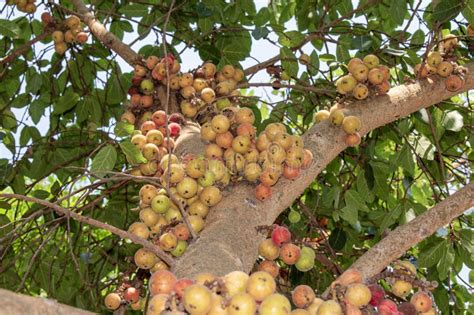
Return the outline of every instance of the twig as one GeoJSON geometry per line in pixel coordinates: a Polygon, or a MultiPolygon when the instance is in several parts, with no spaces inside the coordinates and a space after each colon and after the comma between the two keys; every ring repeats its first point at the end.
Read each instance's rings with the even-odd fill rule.
{"type": "Polygon", "coordinates": [[[127,232],[103,222],[87,217],[85,217],[77,213],[71,211],[53,203],[40,199],[22,195],[18,194],[0,194],[0,198],[24,200],[25,201],[37,203],[50,208],[66,216],[69,216],[77,221],[85,223],[89,225],[97,227],[108,231],[123,238],[129,239],[134,243],[141,245],[152,252],[160,258],[170,266],[174,265],[174,259],[157,246],[150,242],[131,233],[127,232]]]}

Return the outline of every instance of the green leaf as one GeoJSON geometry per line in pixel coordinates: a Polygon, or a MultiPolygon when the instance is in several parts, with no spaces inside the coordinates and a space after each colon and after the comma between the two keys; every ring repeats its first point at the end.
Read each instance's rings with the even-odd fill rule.
{"type": "Polygon", "coordinates": [[[398,204],[395,208],[386,213],[381,222],[379,229],[381,235],[384,231],[398,220],[400,216],[402,211],[402,207],[398,204]]]}
{"type": "Polygon", "coordinates": [[[305,36],[301,33],[297,31],[291,31],[283,33],[279,37],[279,43],[284,46],[290,48],[297,46],[304,40],[305,36]]]}
{"type": "Polygon", "coordinates": [[[425,35],[423,30],[419,29],[420,30],[415,31],[412,36],[411,39],[410,44],[413,45],[422,45],[425,41],[425,35]]]}
{"type": "Polygon", "coordinates": [[[354,189],[349,189],[345,194],[345,198],[346,206],[353,207],[357,209],[365,212],[369,212],[369,210],[366,205],[363,197],[354,189]]]}
{"type": "Polygon", "coordinates": [[[78,94],[77,94],[71,91],[73,90],[68,89],[53,105],[54,109],[53,113],[56,114],[61,114],[71,109],[76,105],[80,98],[78,94]]]}
{"type": "Polygon", "coordinates": [[[130,140],[126,140],[119,143],[120,147],[126,156],[129,161],[133,164],[135,164],[146,163],[147,161],[143,156],[141,152],[135,145],[130,142],[130,140]]]}
{"type": "Polygon", "coordinates": [[[247,47],[241,43],[236,42],[226,46],[222,49],[222,55],[223,59],[224,59],[231,64],[239,63],[237,62],[243,60],[247,57],[248,51],[247,47]]]}
{"type": "Polygon", "coordinates": [[[445,113],[443,118],[442,120],[442,124],[445,129],[457,132],[461,131],[464,125],[463,116],[457,111],[450,111],[452,112],[445,113]]]}
{"type": "Polygon", "coordinates": [[[352,205],[350,206],[346,206],[340,210],[342,211],[339,212],[339,216],[345,221],[352,225],[354,225],[357,223],[358,219],[358,208],[352,205]]]}
{"type": "Polygon", "coordinates": [[[291,76],[293,77],[297,77],[298,75],[298,68],[299,70],[298,62],[294,54],[290,49],[286,47],[282,47],[280,50],[280,55],[282,62],[283,69],[291,76]]]}
{"type": "Polygon", "coordinates": [[[256,27],[260,27],[264,25],[265,23],[269,21],[270,17],[270,12],[268,8],[267,7],[262,7],[254,18],[254,24],[256,27]]]}
{"type": "Polygon", "coordinates": [[[134,125],[124,121],[119,121],[121,122],[118,122],[114,130],[114,134],[119,137],[123,137],[128,136],[132,134],[134,130],[134,125]]]}
{"type": "Polygon", "coordinates": [[[446,247],[446,240],[436,237],[435,237],[428,245],[424,247],[420,254],[419,258],[418,263],[420,267],[429,267],[433,266],[438,263],[441,258],[441,256],[444,252],[444,247],[446,247]]]}
{"type": "Polygon", "coordinates": [[[344,246],[346,242],[347,238],[346,233],[343,229],[338,228],[334,228],[336,229],[332,230],[330,235],[328,239],[328,241],[331,247],[336,250],[341,250],[344,246]]]}
{"type": "Polygon", "coordinates": [[[14,38],[18,38],[20,37],[22,32],[20,28],[15,22],[8,20],[1,19],[0,22],[0,34],[1,34],[8,37],[14,38]]]}
{"type": "Polygon", "coordinates": [[[454,262],[454,250],[452,246],[448,242],[444,242],[445,246],[443,247],[442,248],[441,256],[439,262],[438,262],[436,267],[438,272],[438,276],[440,280],[442,280],[446,279],[449,273],[449,271],[452,266],[454,262]]]}
{"type": "Polygon", "coordinates": [[[351,48],[353,49],[364,50],[368,50],[371,46],[373,42],[372,40],[372,36],[362,35],[364,36],[360,36],[354,37],[351,43],[351,48]]]}
{"type": "Polygon", "coordinates": [[[400,25],[402,25],[404,21],[406,13],[408,12],[407,7],[407,2],[404,0],[392,0],[391,3],[390,7],[387,12],[390,12],[389,16],[395,24],[400,25]]]}
{"type": "Polygon", "coordinates": [[[117,153],[115,148],[111,145],[106,145],[97,153],[92,162],[90,171],[96,175],[100,177],[104,177],[107,173],[112,170],[115,165],[117,158],[117,153]]]}
{"type": "Polygon", "coordinates": [[[464,10],[463,8],[462,14],[466,19],[469,23],[469,24],[474,25],[474,0],[467,0],[466,3],[464,10]]]}
{"type": "Polygon", "coordinates": [[[458,0],[443,0],[438,2],[434,8],[433,13],[433,18],[438,21],[442,23],[446,21],[450,20],[457,16],[461,10],[463,6],[462,2],[458,0]]]}
{"type": "Polygon", "coordinates": [[[365,177],[365,171],[361,171],[358,175],[356,181],[356,185],[359,195],[363,197],[365,201],[369,203],[373,202],[374,198],[374,194],[373,193],[370,189],[367,183],[367,181],[365,177]]]}
{"type": "Polygon", "coordinates": [[[423,136],[422,136],[418,138],[418,140],[414,143],[411,144],[415,146],[415,152],[423,158],[429,160],[433,160],[434,156],[435,146],[431,143],[429,139],[423,136]]]}
{"type": "Polygon", "coordinates": [[[266,27],[256,27],[252,32],[252,36],[257,40],[267,37],[270,32],[266,27]]]}
{"type": "Polygon", "coordinates": [[[121,8],[119,9],[119,13],[123,14],[128,17],[142,17],[147,15],[148,13],[148,7],[144,5],[140,4],[126,4],[121,8]]]}

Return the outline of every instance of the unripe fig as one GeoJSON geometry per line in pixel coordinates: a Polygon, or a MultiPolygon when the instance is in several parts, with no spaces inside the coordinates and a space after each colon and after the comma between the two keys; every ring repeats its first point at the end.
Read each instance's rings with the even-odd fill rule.
{"type": "Polygon", "coordinates": [[[189,286],[184,290],[184,294],[183,299],[184,306],[187,312],[192,315],[201,315],[205,314],[210,310],[211,306],[212,298],[211,291],[206,287],[202,285],[198,284],[194,284],[189,286]]]}
{"type": "Polygon", "coordinates": [[[368,54],[370,55],[365,56],[363,60],[364,64],[370,69],[374,68],[378,66],[380,62],[378,57],[372,54],[368,54]]]}
{"type": "Polygon", "coordinates": [[[75,39],[78,43],[83,44],[87,42],[88,38],[88,34],[85,32],[82,31],[78,33],[75,37],[75,39]]]}
{"type": "Polygon", "coordinates": [[[104,302],[105,306],[110,310],[116,310],[120,307],[122,300],[119,294],[115,293],[110,293],[105,297],[104,302]]]}
{"type": "Polygon", "coordinates": [[[427,59],[427,64],[433,67],[437,68],[440,63],[441,63],[443,59],[440,53],[436,51],[432,51],[428,54],[427,59]]]}
{"type": "Polygon", "coordinates": [[[342,315],[342,309],[340,305],[336,301],[332,300],[327,300],[329,301],[324,301],[319,307],[316,314],[319,315],[342,315]]]}
{"type": "Polygon", "coordinates": [[[352,91],[357,84],[357,81],[351,74],[343,76],[336,81],[336,87],[338,92],[342,94],[346,94],[352,91]]]}
{"type": "Polygon", "coordinates": [[[301,165],[301,168],[305,169],[309,167],[311,164],[313,160],[313,156],[312,152],[308,149],[304,149],[304,152],[303,161],[301,165]]]}
{"type": "Polygon", "coordinates": [[[150,204],[152,209],[157,213],[163,214],[164,213],[170,208],[171,204],[171,202],[169,198],[165,195],[160,194],[153,197],[150,204]]]}
{"type": "Polygon", "coordinates": [[[283,295],[278,293],[275,293],[268,296],[263,300],[258,309],[260,315],[288,315],[291,311],[291,305],[289,300],[283,295]]]}
{"type": "Polygon", "coordinates": [[[258,271],[251,274],[247,282],[246,291],[249,294],[258,302],[263,301],[266,297],[275,292],[276,288],[276,284],[273,276],[269,273],[262,271],[258,271]]]}
{"type": "Polygon", "coordinates": [[[438,65],[437,70],[438,75],[442,76],[443,77],[447,77],[451,75],[454,69],[453,65],[451,62],[445,61],[443,61],[438,65]]]}
{"type": "Polygon", "coordinates": [[[212,120],[211,121],[211,126],[214,132],[218,134],[221,134],[227,132],[230,126],[230,122],[228,118],[225,116],[221,114],[214,116],[212,120]]]}
{"type": "Polygon", "coordinates": [[[56,44],[64,42],[64,33],[61,31],[58,30],[53,32],[52,37],[55,44],[56,44]]]}
{"type": "Polygon", "coordinates": [[[217,187],[213,186],[208,186],[210,187],[205,187],[201,192],[199,196],[199,200],[204,204],[209,207],[211,207],[219,203],[222,198],[221,192],[220,191],[217,187]]]}
{"type": "Polygon", "coordinates": [[[197,215],[190,215],[189,217],[188,215],[188,220],[192,229],[197,233],[201,232],[203,229],[205,225],[205,222],[202,217],[201,217],[197,215]]]}
{"type": "Polygon", "coordinates": [[[265,259],[270,260],[274,260],[279,257],[280,251],[280,250],[279,246],[275,245],[275,244],[272,239],[266,239],[259,244],[259,248],[258,249],[259,255],[263,256],[265,259]]]}
{"type": "Polygon", "coordinates": [[[319,307],[324,301],[323,300],[319,298],[315,298],[313,301],[306,309],[310,314],[311,315],[316,315],[319,307]]]}
{"type": "Polygon", "coordinates": [[[163,234],[162,234],[159,239],[159,246],[165,251],[171,251],[175,249],[177,245],[178,241],[176,236],[172,233],[171,232],[167,232],[163,234]]]}
{"type": "Polygon", "coordinates": [[[231,65],[226,65],[221,69],[221,73],[227,78],[232,78],[234,76],[235,72],[235,68],[231,65]]]}
{"type": "Polygon", "coordinates": [[[411,304],[415,306],[417,312],[426,312],[430,310],[432,306],[432,300],[430,296],[426,293],[422,291],[418,291],[411,297],[410,302],[411,304]]]}
{"type": "Polygon", "coordinates": [[[396,296],[401,298],[405,298],[411,291],[412,290],[412,286],[411,283],[408,282],[403,280],[396,280],[392,286],[391,288],[391,292],[396,296]]]}
{"type": "Polygon", "coordinates": [[[249,108],[243,107],[238,110],[235,115],[235,121],[239,124],[248,123],[252,125],[255,121],[255,117],[252,110],[249,108]]]}
{"type": "Polygon", "coordinates": [[[371,292],[369,288],[365,285],[361,283],[353,283],[348,286],[345,293],[345,300],[349,303],[357,307],[361,307],[368,304],[371,300],[371,292]]]}
{"type": "Polygon", "coordinates": [[[394,269],[397,270],[401,271],[405,274],[409,275],[416,276],[416,272],[417,273],[415,265],[413,265],[410,261],[406,260],[399,260],[401,261],[396,261],[394,264],[394,269]]]}
{"type": "Polygon", "coordinates": [[[178,183],[176,187],[178,192],[182,197],[187,198],[192,198],[197,192],[198,187],[197,183],[194,179],[189,177],[184,177],[183,180],[178,183]]]}
{"type": "Polygon", "coordinates": [[[134,262],[139,268],[144,269],[149,269],[153,267],[156,263],[157,261],[157,257],[151,252],[143,248],[140,248],[135,252],[134,257],[134,262]]]}
{"type": "Polygon", "coordinates": [[[267,260],[263,260],[258,266],[258,270],[267,272],[272,275],[272,277],[276,278],[279,274],[279,268],[277,264],[273,261],[267,260]]]}
{"type": "Polygon", "coordinates": [[[364,82],[367,81],[368,77],[369,69],[365,64],[357,64],[359,65],[355,65],[353,71],[355,72],[351,72],[352,76],[358,81],[360,82],[364,82]]]}
{"type": "Polygon", "coordinates": [[[132,224],[131,224],[129,228],[128,227],[128,232],[137,236],[141,238],[146,239],[149,237],[150,232],[146,224],[145,224],[141,222],[136,222],[132,224]]]}
{"type": "Polygon", "coordinates": [[[214,77],[214,76],[216,72],[216,66],[212,63],[205,63],[202,67],[203,73],[204,71],[205,78],[209,79],[214,77]]]}
{"type": "Polygon", "coordinates": [[[301,308],[305,308],[309,306],[314,300],[316,296],[314,291],[310,286],[306,285],[299,285],[294,288],[294,289],[291,296],[292,300],[296,307],[301,308]]]}
{"type": "Polygon", "coordinates": [[[299,177],[301,173],[301,169],[299,168],[292,167],[285,164],[284,168],[283,169],[283,174],[282,172],[283,177],[290,180],[294,180],[298,178],[299,177]]]}
{"type": "Polygon", "coordinates": [[[343,111],[339,109],[335,110],[330,113],[329,119],[333,125],[337,126],[341,125],[343,121],[345,116],[343,111]]]}
{"type": "MultiPolygon", "coordinates": [[[[201,78],[195,78],[192,85],[196,92],[200,92],[205,88],[207,87],[207,84],[205,80],[201,78]]],[[[212,90],[211,88],[212,92],[215,92],[212,90]]]]}
{"type": "Polygon", "coordinates": [[[342,123],[342,127],[345,132],[349,134],[351,134],[355,133],[359,131],[361,127],[361,123],[360,119],[356,116],[347,116],[343,119],[342,123]]]}
{"type": "Polygon", "coordinates": [[[67,49],[67,44],[64,42],[58,42],[57,44],[56,42],[54,49],[55,47],[55,52],[60,55],[64,55],[67,49]]]}
{"type": "Polygon", "coordinates": [[[188,211],[190,215],[197,215],[203,218],[205,218],[207,215],[209,211],[209,207],[205,205],[205,204],[198,200],[197,200],[190,205],[188,211]]]}
{"type": "Polygon", "coordinates": [[[383,72],[378,68],[374,68],[370,70],[368,74],[368,78],[369,82],[375,85],[381,84],[384,80],[385,78],[383,72]]]}
{"type": "Polygon", "coordinates": [[[356,99],[361,100],[365,99],[368,97],[369,93],[367,86],[364,84],[360,83],[358,84],[357,84],[353,91],[353,95],[356,99]]]}
{"type": "Polygon", "coordinates": [[[151,208],[148,207],[140,211],[139,216],[141,221],[149,227],[151,227],[155,225],[158,221],[159,217],[159,215],[151,208]]]}
{"type": "Polygon", "coordinates": [[[187,86],[181,89],[181,95],[186,99],[193,97],[196,93],[196,91],[194,87],[192,86],[187,86]]]}
{"type": "Polygon", "coordinates": [[[282,261],[286,264],[288,265],[292,265],[296,263],[299,259],[301,256],[301,252],[299,247],[291,243],[287,243],[282,246],[280,250],[280,254],[279,256],[282,261]]]}
{"type": "Polygon", "coordinates": [[[142,134],[146,136],[147,132],[153,130],[157,127],[156,126],[153,121],[146,121],[142,123],[140,127],[140,132],[141,130],[142,134]]]}
{"type": "Polygon", "coordinates": [[[229,305],[227,308],[227,315],[251,315],[256,314],[257,307],[256,303],[254,299],[250,294],[246,293],[239,293],[231,297],[229,305]]]}
{"type": "Polygon", "coordinates": [[[249,277],[247,274],[241,271],[233,271],[224,276],[223,280],[224,282],[225,287],[229,296],[232,296],[238,293],[242,293],[246,291],[246,289],[249,277]]]}
{"type": "Polygon", "coordinates": [[[186,288],[194,284],[195,282],[194,280],[186,278],[182,278],[182,279],[177,280],[174,285],[173,290],[181,300],[184,296],[184,292],[186,288]]]}
{"type": "Polygon", "coordinates": [[[445,50],[450,50],[455,48],[458,44],[458,40],[455,34],[446,34],[448,35],[444,36],[443,41],[445,50]]]}
{"type": "Polygon", "coordinates": [[[219,295],[215,293],[212,293],[212,295],[211,308],[207,315],[227,315],[228,313],[228,309],[225,301],[222,295],[219,295]]]}
{"type": "Polygon", "coordinates": [[[146,314],[149,315],[161,315],[163,311],[164,312],[166,308],[168,303],[168,299],[170,298],[168,294],[158,294],[156,295],[155,295],[149,300],[147,309],[146,314]]]}
{"type": "Polygon", "coordinates": [[[193,278],[196,284],[207,285],[211,283],[216,280],[216,278],[213,274],[205,272],[204,273],[200,273],[195,276],[193,278]]]}
{"type": "Polygon", "coordinates": [[[178,257],[182,256],[182,255],[187,248],[188,244],[186,241],[182,240],[178,240],[176,247],[170,252],[174,257],[178,257]]]}
{"type": "Polygon", "coordinates": [[[172,292],[175,286],[177,279],[175,275],[171,272],[167,270],[160,270],[153,273],[149,280],[149,288],[151,296],[161,294],[168,294],[172,292]]]}
{"type": "Polygon", "coordinates": [[[328,119],[330,115],[330,112],[326,110],[321,110],[317,112],[316,112],[314,116],[314,122],[317,123],[328,119]]]}
{"type": "Polygon", "coordinates": [[[210,88],[203,88],[201,92],[201,99],[205,102],[209,104],[210,104],[214,101],[216,96],[214,90],[210,88]]]}

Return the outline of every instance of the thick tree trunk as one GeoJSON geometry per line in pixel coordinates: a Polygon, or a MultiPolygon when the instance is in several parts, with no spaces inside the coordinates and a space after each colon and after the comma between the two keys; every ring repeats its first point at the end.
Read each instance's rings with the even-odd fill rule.
{"type": "Polygon", "coordinates": [[[11,315],[92,315],[93,313],[76,308],[67,305],[61,304],[54,300],[42,298],[38,298],[15,293],[0,288],[0,314],[11,315]]]}
{"type": "MultiPolygon", "coordinates": [[[[288,207],[338,154],[346,148],[344,141],[344,131],[339,127],[334,127],[328,122],[323,122],[312,127],[304,136],[305,147],[309,148],[314,156],[313,164],[295,181],[281,179],[273,188],[273,197],[262,203],[255,199],[253,186],[244,183],[228,188],[222,201],[212,209],[206,221],[207,225],[196,242],[189,247],[185,253],[176,263],[173,271],[180,277],[187,277],[206,271],[222,275],[234,270],[250,271],[257,257],[257,249],[259,242],[266,236],[257,234],[256,227],[262,225],[271,225],[280,213],[288,207]]],[[[470,73],[466,78],[466,83],[460,91],[450,92],[446,90],[443,79],[438,78],[422,80],[422,81],[393,88],[386,96],[373,97],[365,101],[358,101],[347,107],[346,114],[358,116],[362,122],[361,135],[412,113],[440,102],[452,96],[474,88],[474,62],[468,65],[470,73]]],[[[184,137],[177,143],[178,153],[201,153],[203,147],[196,126],[184,131],[184,137]]]]}

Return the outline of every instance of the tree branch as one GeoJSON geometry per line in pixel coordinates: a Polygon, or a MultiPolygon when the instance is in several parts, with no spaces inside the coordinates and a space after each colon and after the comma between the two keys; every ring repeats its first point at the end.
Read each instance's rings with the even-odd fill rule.
{"type": "MultiPolygon", "coordinates": [[[[259,235],[256,230],[257,225],[271,225],[279,214],[292,204],[292,203],[334,158],[347,147],[344,141],[345,134],[342,128],[333,126],[327,121],[314,125],[304,136],[305,147],[312,151],[314,158],[312,165],[302,173],[296,181],[290,181],[282,178],[272,189],[274,194],[264,204],[256,200],[253,185],[241,183],[225,191],[223,200],[211,210],[206,222],[206,228],[202,231],[198,240],[190,246],[181,258],[176,263],[174,269],[179,277],[191,276],[197,273],[207,271],[222,275],[234,270],[250,271],[257,257],[257,248],[260,240],[264,239],[265,235],[259,235]]],[[[373,130],[419,110],[436,104],[450,97],[474,88],[474,62],[467,65],[469,73],[466,77],[465,85],[458,92],[450,92],[446,90],[443,79],[436,77],[392,88],[387,95],[371,97],[364,101],[356,101],[345,109],[346,115],[355,115],[361,119],[362,127],[360,132],[362,136],[373,130]]],[[[194,127],[184,129],[176,144],[177,152],[201,154],[204,144],[199,138],[199,129],[194,127]]]]}
{"type": "Polygon", "coordinates": [[[88,25],[89,28],[93,35],[107,47],[116,52],[120,56],[129,64],[133,66],[134,65],[141,60],[141,57],[133,50],[119,39],[112,33],[108,31],[100,21],[96,19],[93,13],[87,8],[82,0],[71,0],[71,2],[74,6],[83,19],[84,23],[88,25]]]}
{"type": "Polygon", "coordinates": [[[169,265],[172,266],[174,262],[173,258],[166,253],[161,248],[146,240],[128,232],[122,230],[106,223],[87,217],[85,217],[77,213],[71,211],[53,203],[36,198],[17,194],[0,194],[0,198],[24,200],[25,201],[36,203],[50,208],[60,213],[70,217],[77,221],[93,226],[106,230],[122,238],[130,239],[133,243],[141,245],[152,252],[169,265]]]}
{"type": "Polygon", "coordinates": [[[0,289],[0,297],[1,313],[14,315],[17,314],[31,314],[54,315],[91,315],[96,313],[83,310],[59,303],[55,300],[37,297],[32,297],[20,294],[17,294],[7,290],[0,289]]]}
{"type": "Polygon", "coordinates": [[[358,259],[351,267],[359,270],[362,274],[364,279],[369,278],[377,274],[393,261],[397,259],[401,256],[409,249],[434,233],[441,227],[447,225],[455,218],[461,215],[465,211],[474,206],[474,183],[471,182],[463,188],[408,223],[395,229],[358,259]]]}

